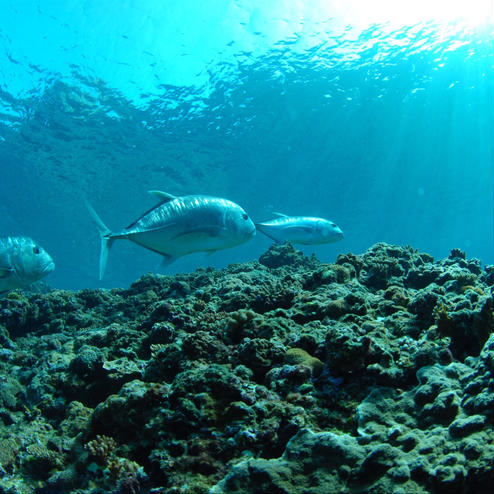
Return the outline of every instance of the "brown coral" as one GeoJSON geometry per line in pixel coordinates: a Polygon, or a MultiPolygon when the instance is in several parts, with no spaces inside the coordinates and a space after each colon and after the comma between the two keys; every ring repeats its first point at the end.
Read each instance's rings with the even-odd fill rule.
{"type": "Polygon", "coordinates": [[[116,441],[111,437],[104,435],[96,435],[96,438],[90,441],[86,445],[86,449],[92,457],[93,457],[102,465],[107,465],[117,445],[116,441]]]}

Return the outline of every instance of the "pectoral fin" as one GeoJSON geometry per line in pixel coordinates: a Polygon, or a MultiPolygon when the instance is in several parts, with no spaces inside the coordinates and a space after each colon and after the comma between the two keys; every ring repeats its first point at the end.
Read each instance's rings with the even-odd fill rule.
{"type": "Polygon", "coordinates": [[[218,237],[225,231],[225,227],[203,225],[196,228],[190,229],[184,232],[178,234],[174,236],[172,240],[178,240],[178,239],[182,242],[196,242],[213,237],[218,237]]]}
{"type": "Polygon", "coordinates": [[[284,229],[287,230],[291,233],[304,233],[309,234],[313,232],[313,228],[309,227],[299,226],[288,226],[284,229]]]}

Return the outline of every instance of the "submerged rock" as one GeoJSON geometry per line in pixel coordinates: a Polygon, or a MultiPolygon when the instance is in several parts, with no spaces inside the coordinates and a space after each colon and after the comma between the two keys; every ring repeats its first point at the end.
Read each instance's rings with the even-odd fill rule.
{"type": "Polygon", "coordinates": [[[0,368],[3,376],[0,391],[0,490],[11,493],[36,494],[59,492],[78,494],[121,493],[199,494],[242,493],[432,493],[451,492],[469,494],[488,492],[493,481],[494,401],[493,271],[455,249],[447,259],[438,261],[411,248],[380,243],[361,255],[344,254],[333,264],[321,263],[288,245],[271,247],[258,261],[234,265],[222,270],[200,269],[193,273],[171,276],[147,274],[126,289],[66,291],[27,294],[13,291],[0,301],[0,368]]]}

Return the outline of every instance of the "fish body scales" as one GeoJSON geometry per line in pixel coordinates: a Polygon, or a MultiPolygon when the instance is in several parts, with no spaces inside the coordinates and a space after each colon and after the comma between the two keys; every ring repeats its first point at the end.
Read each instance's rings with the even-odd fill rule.
{"type": "Polygon", "coordinates": [[[309,245],[324,244],[338,241],[343,238],[343,233],[339,227],[331,221],[324,218],[305,216],[291,216],[279,215],[280,217],[267,221],[255,224],[257,229],[272,239],[279,243],[288,242],[296,244],[309,245]]]}
{"type": "Polygon", "coordinates": [[[29,237],[19,236],[9,236],[7,237],[0,237],[0,293],[14,289],[26,287],[50,273],[56,268],[52,258],[45,250],[29,237]]]}
{"type": "Polygon", "coordinates": [[[125,229],[114,233],[107,228],[89,203],[88,209],[99,229],[101,241],[100,260],[100,280],[104,274],[109,250],[115,239],[127,239],[146,248],[163,255],[163,265],[169,264],[176,258],[195,252],[212,252],[233,247],[245,242],[254,236],[256,231],[255,225],[244,210],[235,203],[223,198],[201,195],[191,195],[176,197],[162,191],[149,191],[159,199],[159,204],[146,212],[125,229]]]}

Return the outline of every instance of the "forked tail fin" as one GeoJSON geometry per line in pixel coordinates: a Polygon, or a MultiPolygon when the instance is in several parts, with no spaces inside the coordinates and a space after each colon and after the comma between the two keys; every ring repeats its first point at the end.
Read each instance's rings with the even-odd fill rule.
{"type": "Polygon", "coordinates": [[[271,239],[277,244],[281,244],[284,242],[281,240],[276,238],[269,233],[269,230],[266,230],[264,225],[261,223],[255,223],[256,230],[259,231],[271,239]]]}
{"type": "Polygon", "coordinates": [[[86,201],[86,206],[91,216],[95,222],[97,226],[100,233],[101,241],[100,255],[99,270],[99,279],[102,279],[105,271],[109,252],[114,240],[111,230],[105,225],[94,209],[88,201],[86,201]]]}

